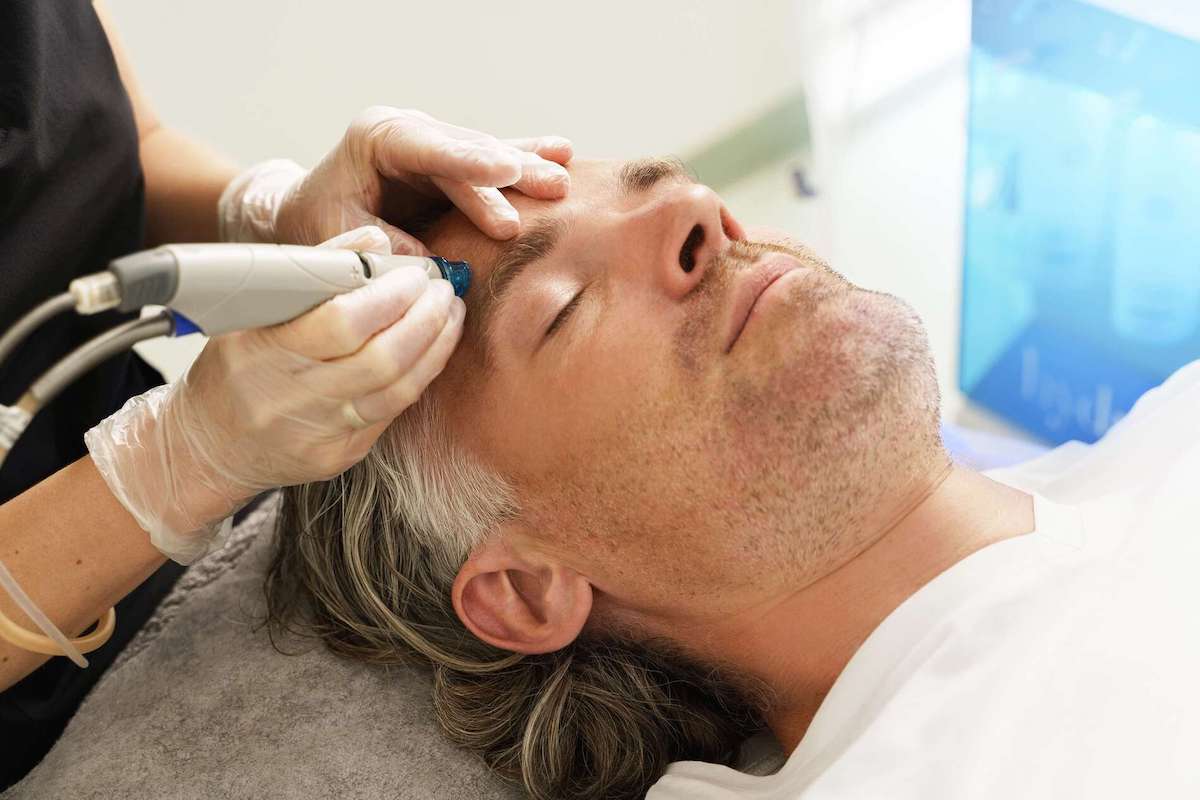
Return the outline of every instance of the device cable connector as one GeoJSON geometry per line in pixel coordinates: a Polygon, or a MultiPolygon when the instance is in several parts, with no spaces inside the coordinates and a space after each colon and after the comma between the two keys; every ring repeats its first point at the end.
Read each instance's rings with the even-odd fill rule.
{"type": "Polygon", "coordinates": [[[85,315],[95,314],[117,307],[121,301],[121,291],[116,276],[108,271],[91,274],[72,280],[67,289],[74,299],[76,312],[85,315]]]}

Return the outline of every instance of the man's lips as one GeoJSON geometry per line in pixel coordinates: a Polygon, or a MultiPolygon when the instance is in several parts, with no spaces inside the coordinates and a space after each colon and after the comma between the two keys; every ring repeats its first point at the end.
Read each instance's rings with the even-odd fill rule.
{"type": "Polygon", "coordinates": [[[744,329],[759,299],[773,283],[788,273],[794,271],[802,266],[797,259],[782,253],[768,253],[745,272],[733,287],[731,307],[725,341],[725,353],[730,352],[744,329]]]}

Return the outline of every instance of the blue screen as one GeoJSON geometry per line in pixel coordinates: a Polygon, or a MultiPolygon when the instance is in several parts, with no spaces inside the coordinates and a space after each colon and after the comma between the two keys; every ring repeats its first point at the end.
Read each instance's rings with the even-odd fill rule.
{"type": "Polygon", "coordinates": [[[1097,439],[1129,410],[1138,397],[1200,353],[1200,43],[1082,3],[1068,0],[974,0],[973,9],[965,215],[963,305],[960,386],[970,398],[1049,442],[1097,439]]]}

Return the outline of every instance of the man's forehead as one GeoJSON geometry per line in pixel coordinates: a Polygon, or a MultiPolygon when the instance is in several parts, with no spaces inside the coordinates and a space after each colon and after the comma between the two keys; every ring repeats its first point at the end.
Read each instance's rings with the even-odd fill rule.
{"type": "MultiPolygon", "coordinates": [[[[504,193],[521,214],[522,234],[543,229],[547,221],[566,216],[572,207],[595,203],[604,204],[606,196],[615,198],[616,194],[644,191],[663,179],[676,178],[693,179],[682,162],[672,158],[647,158],[629,161],[606,159],[575,159],[566,166],[573,182],[568,197],[562,200],[546,201],[531,198],[515,190],[505,188],[504,193]]],[[[472,266],[472,287],[481,286],[489,279],[492,269],[504,254],[527,243],[519,235],[515,240],[498,241],[485,236],[458,209],[453,209],[433,225],[424,238],[426,244],[435,254],[456,260],[467,260],[472,266]]]]}

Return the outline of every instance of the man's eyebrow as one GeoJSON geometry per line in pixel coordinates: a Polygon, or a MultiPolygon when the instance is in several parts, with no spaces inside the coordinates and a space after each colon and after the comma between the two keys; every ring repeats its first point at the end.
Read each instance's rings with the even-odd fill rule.
{"type": "Polygon", "coordinates": [[[567,225],[565,220],[555,217],[544,217],[533,222],[518,237],[503,245],[474,313],[479,318],[479,328],[485,341],[490,337],[491,320],[504,305],[513,285],[526,267],[549,256],[566,231],[567,225]]]}
{"type": "Polygon", "coordinates": [[[693,182],[697,181],[681,159],[659,157],[642,159],[626,162],[619,171],[618,177],[621,188],[625,193],[645,192],[664,179],[681,179],[693,182]]]}

